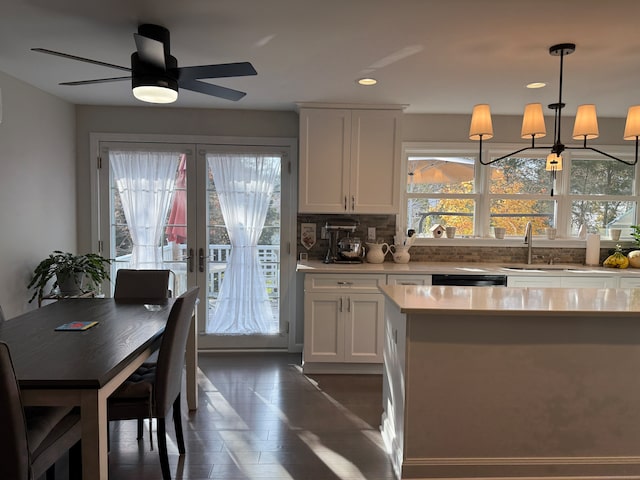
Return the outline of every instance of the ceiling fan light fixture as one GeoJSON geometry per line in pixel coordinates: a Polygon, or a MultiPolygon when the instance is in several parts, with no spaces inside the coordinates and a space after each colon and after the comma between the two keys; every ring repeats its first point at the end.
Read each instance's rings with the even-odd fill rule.
{"type": "Polygon", "coordinates": [[[175,102],[179,96],[177,91],[167,87],[148,85],[150,86],[144,85],[143,86],[133,87],[133,93],[134,97],[141,101],[149,103],[166,104],[175,102]]]}
{"type": "Polygon", "coordinates": [[[178,97],[178,85],[176,80],[167,77],[161,78],[153,78],[147,77],[133,78],[132,85],[132,89],[134,97],[141,101],[149,103],[164,104],[172,103],[176,101],[178,97]]]}

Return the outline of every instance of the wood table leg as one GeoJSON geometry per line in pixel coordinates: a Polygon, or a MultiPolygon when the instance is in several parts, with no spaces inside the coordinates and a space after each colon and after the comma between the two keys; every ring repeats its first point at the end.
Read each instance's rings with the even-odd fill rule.
{"type": "Polygon", "coordinates": [[[83,478],[95,480],[108,480],[108,456],[107,433],[107,396],[100,390],[86,390],[82,392],[81,401],[82,447],[82,462],[83,478]]]}

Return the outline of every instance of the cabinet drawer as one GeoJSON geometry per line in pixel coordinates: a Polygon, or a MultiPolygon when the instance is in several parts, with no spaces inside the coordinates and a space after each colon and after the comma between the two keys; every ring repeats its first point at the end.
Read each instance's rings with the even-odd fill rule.
{"type": "Polygon", "coordinates": [[[432,284],[431,275],[414,275],[390,274],[387,278],[387,285],[413,285],[428,286],[432,284]]]}
{"type": "Polygon", "coordinates": [[[385,275],[367,274],[350,274],[346,275],[336,274],[306,274],[304,283],[305,287],[305,292],[343,292],[347,291],[353,293],[366,293],[379,292],[378,287],[384,285],[386,280],[385,275]]]}

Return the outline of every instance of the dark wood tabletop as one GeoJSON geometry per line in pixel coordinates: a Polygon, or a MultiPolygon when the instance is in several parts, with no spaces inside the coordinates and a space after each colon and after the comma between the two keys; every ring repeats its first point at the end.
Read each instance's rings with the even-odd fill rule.
{"type": "Polygon", "coordinates": [[[98,298],[65,299],[0,323],[0,339],[9,345],[20,387],[24,389],[63,388],[100,388],[121,371],[131,360],[158,341],[162,334],[174,300],[170,299],[162,305],[149,305],[98,298]],[[84,331],[55,331],[56,327],[73,321],[97,321],[98,324],[84,331]]]}

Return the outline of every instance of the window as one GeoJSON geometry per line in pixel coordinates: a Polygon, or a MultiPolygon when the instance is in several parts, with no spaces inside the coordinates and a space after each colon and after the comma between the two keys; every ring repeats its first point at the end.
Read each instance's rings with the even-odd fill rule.
{"type": "Polygon", "coordinates": [[[459,156],[434,156],[417,154],[408,156],[407,161],[407,215],[409,228],[415,229],[419,236],[425,236],[435,224],[444,224],[451,226],[457,226],[457,235],[473,235],[474,231],[475,194],[474,190],[475,178],[475,159],[471,157],[459,156]]]}
{"type": "MultiPolygon", "coordinates": [[[[485,166],[476,161],[477,152],[472,152],[469,145],[462,145],[458,148],[451,144],[404,144],[403,160],[407,176],[404,200],[405,208],[398,223],[415,230],[418,237],[431,238],[430,228],[437,224],[457,227],[457,237],[492,238],[492,227],[505,227],[507,236],[522,236],[527,222],[532,222],[534,235],[542,235],[548,227],[558,228],[558,238],[576,237],[582,224],[586,224],[590,231],[599,231],[604,237],[610,227],[621,228],[625,237],[630,235],[630,226],[638,223],[636,216],[636,168],[591,152],[567,150],[564,155],[564,170],[558,173],[555,183],[545,168],[546,150],[528,152],[485,166]]],[[[494,144],[486,158],[502,156],[508,147],[494,144]]]]}

